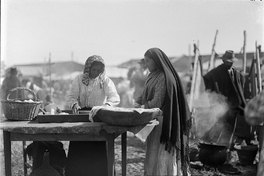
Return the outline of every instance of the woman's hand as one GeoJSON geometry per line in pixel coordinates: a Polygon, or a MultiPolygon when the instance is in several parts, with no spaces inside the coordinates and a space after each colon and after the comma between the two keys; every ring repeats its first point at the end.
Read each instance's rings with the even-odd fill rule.
{"type": "Polygon", "coordinates": [[[135,102],[134,105],[135,108],[141,108],[141,105],[139,103],[135,102]]]}
{"type": "Polygon", "coordinates": [[[82,108],[80,107],[77,103],[73,105],[72,110],[73,114],[78,114],[78,110],[82,108]]]}

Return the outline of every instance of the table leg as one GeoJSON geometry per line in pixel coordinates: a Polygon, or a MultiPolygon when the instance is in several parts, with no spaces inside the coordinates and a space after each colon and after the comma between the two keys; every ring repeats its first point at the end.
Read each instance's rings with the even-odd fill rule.
{"type": "Polygon", "coordinates": [[[25,176],[29,175],[27,173],[27,161],[26,146],[26,141],[22,141],[22,146],[23,158],[24,172],[24,176],[25,176]]]}
{"type": "Polygon", "coordinates": [[[7,176],[11,176],[11,147],[10,132],[5,131],[3,132],[4,148],[4,152],[5,168],[5,175],[7,176]]]}
{"type": "Polygon", "coordinates": [[[112,138],[108,137],[107,142],[107,152],[108,168],[108,176],[114,176],[114,156],[115,158],[114,153],[114,138],[112,138]]]}
{"type": "Polygon", "coordinates": [[[127,152],[127,132],[126,132],[122,134],[121,137],[122,154],[122,176],[126,176],[126,168],[127,152]]]}

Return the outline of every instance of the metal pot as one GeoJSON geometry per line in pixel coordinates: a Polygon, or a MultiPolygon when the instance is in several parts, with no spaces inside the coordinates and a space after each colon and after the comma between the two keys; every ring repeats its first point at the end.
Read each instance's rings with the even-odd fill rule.
{"type": "Polygon", "coordinates": [[[199,145],[199,159],[203,164],[216,167],[216,166],[223,165],[225,162],[227,158],[227,147],[223,145],[219,145],[212,143],[204,143],[200,142],[199,145]]]}

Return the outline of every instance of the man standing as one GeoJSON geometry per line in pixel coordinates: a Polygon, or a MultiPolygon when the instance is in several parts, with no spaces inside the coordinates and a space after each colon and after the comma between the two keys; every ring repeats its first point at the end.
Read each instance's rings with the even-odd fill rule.
{"type": "Polygon", "coordinates": [[[228,49],[222,57],[223,64],[220,65],[209,72],[204,76],[204,81],[206,89],[207,90],[218,93],[226,97],[227,102],[229,106],[229,109],[225,115],[219,120],[223,123],[226,128],[219,131],[214,135],[214,139],[211,139],[212,142],[216,142],[214,140],[221,138],[225,138],[223,143],[228,144],[229,141],[234,128],[235,128],[234,134],[234,138],[236,143],[240,143],[244,140],[249,144],[251,135],[250,130],[250,126],[245,122],[244,113],[245,104],[245,99],[243,91],[244,79],[243,75],[237,70],[233,66],[234,61],[236,60],[234,52],[228,49]]]}

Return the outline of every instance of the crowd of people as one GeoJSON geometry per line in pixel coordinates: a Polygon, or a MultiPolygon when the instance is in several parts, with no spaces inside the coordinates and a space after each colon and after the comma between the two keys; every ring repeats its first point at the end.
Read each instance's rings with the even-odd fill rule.
{"type": "MultiPolygon", "coordinates": [[[[89,56],[85,63],[83,72],[73,80],[68,92],[67,99],[68,106],[75,114],[80,110],[90,110],[96,106],[113,106],[143,108],[147,109],[158,108],[162,110],[163,115],[157,119],[159,123],[149,135],[146,142],[146,153],[144,169],[144,175],[169,175],[186,176],[191,175],[189,167],[189,133],[192,126],[192,118],[181,79],[165,53],[160,48],[151,48],[145,52],[144,59],[140,60],[137,67],[135,67],[128,72],[127,79],[122,80],[117,86],[105,73],[105,64],[103,58],[97,55],[89,56]]],[[[264,105],[263,92],[247,104],[244,95],[244,76],[232,66],[235,59],[234,51],[227,50],[222,57],[223,64],[215,68],[203,76],[206,90],[220,94],[225,96],[229,105],[229,109],[223,117],[219,119],[219,123],[224,123],[226,127],[227,131],[218,131],[213,127],[203,136],[203,140],[220,143],[227,146],[232,135],[233,138],[232,143],[242,143],[244,140],[249,145],[252,138],[252,130],[251,125],[261,125],[264,121],[264,105]]],[[[67,161],[60,166],[65,168],[65,172],[66,176],[107,175],[107,167],[106,143],[95,141],[91,142],[75,141],[70,141],[67,161]]],[[[9,91],[16,87],[24,86],[36,92],[38,98],[47,104],[51,102],[47,93],[40,87],[29,80],[19,81],[16,68],[11,68],[4,81],[1,88],[1,98],[6,99],[9,91]]],[[[263,140],[263,136],[259,135],[259,139],[261,152],[258,170],[258,176],[264,175],[263,163],[264,161],[263,140]]],[[[57,150],[59,145],[61,152],[61,143],[56,144],[47,142],[43,145],[49,146],[50,150],[57,150]]],[[[35,143],[35,147],[39,148],[40,143],[35,143]]],[[[38,160],[38,163],[43,157],[43,152],[38,160]]],[[[36,164],[34,170],[40,165],[36,164]]],[[[63,151],[61,156],[65,157],[63,151]]]]}

